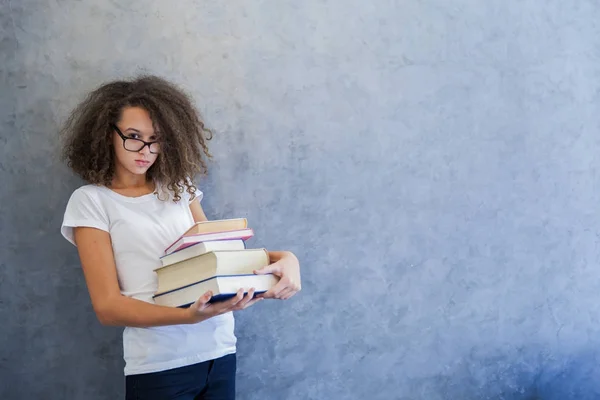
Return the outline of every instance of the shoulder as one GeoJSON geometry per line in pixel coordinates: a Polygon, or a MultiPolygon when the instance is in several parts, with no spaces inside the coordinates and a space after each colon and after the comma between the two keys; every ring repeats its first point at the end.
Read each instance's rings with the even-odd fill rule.
{"type": "Polygon", "coordinates": [[[201,202],[204,196],[204,195],[202,191],[197,184],[194,183],[195,191],[192,195],[186,190],[184,190],[184,197],[188,203],[190,203],[195,200],[197,200],[201,202]]]}
{"type": "Polygon", "coordinates": [[[105,208],[106,202],[102,200],[102,194],[104,189],[101,186],[89,184],[80,187],[73,191],[68,201],[66,208],[66,212],[67,214],[75,212],[76,213],[84,212],[88,214],[91,212],[98,214],[105,214],[106,212],[105,208]]]}
{"type": "Polygon", "coordinates": [[[101,186],[89,184],[80,187],[74,190],[70,197],[69,202],[92,201],[96,201],[99,199],[100,193],[102,190],[101,186]]]}
{"type": "MultiPolygon", "coordinates": [[[[180,198],[180,202],[184,204],[190,204],[192,201],[197,200],[201,201],[204,196],[203,192],[199,188],[197,184],[194,184],[195,189],[195,193],[190,194],[185,187],[179,194],[180,198]]],[[[168,190],[167,186],[159,183],[157,183],[156,190],[159,199],[165,201],[173,201],[174,197],[173,193],[169,190],[168,190]]]]}
{"type": "Polygon", "coordinates": [[[186,190],[186,197],[185,197],[189,204],[195,200],[198,200],[198,202],[201,202],[204,196],[203,192],[196,186],[196,190],[194,194],[189,194],[186,190]]]}
{"type": "Polygon", "coordinates": [[[80,187],[76,189],[73,193],[84,193],[88,195],[95,196],[97,196],[103,189],[102,187],[98,185],[88,184],[80,187]]]}
{"type": "Polygon", "coordinates": [[[109,232],[109,223],[110,219],[103,208],[99,199],[99,192],[102,188],[92,185],[86,185],[75,190],[70,197],[65,210],[61,230],[63,236],[75,245],[73,228],[78,227],[92,227],[109,232]]]}

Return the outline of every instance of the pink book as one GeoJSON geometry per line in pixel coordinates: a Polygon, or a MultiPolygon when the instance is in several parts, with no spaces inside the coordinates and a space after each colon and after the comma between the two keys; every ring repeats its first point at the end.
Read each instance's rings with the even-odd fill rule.
{"type": "Polygon", "coordinates": [[[228,231],[188,235],[187,236],[183,235],[172,244],[165,250],[165,255],[167,255],[198,243],[202,242],[222,240],[230,240],[237,239],[246,240],[252,237],[255,234],[251,228],[246,228],[244,229],[232,230],[228,231]]]}

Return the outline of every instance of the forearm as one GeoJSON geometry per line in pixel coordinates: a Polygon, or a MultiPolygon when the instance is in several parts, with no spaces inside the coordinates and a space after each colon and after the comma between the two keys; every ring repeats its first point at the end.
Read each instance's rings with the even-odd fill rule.
{"type": "Polygon", "coordinates": [[[193,321],[187,309],[161,306],[120,295],[104,302],[104,304],[96,309],[96,313],[102,325],[136,327],[147,327],[186,324],[199,321],[193,321]]]}
{"type": "Polygon", "coordinates": [[[277,284],[266,292],[258,295],[258,297],[267,298],[287,299],[291,297],[301,289],[301,282],[299,260],[291,251],[269,251],[269,265],[257,271],[258,274],[272,273],[280,278],[277,284]]]}
{"type": "Polygon", "coordinates": [[[288,255],[292,256],[297,259],[295,255],[292,252],[288,251],[268,251],[270,263],[274,263],[280,260],[285,256],[288,255]]]}

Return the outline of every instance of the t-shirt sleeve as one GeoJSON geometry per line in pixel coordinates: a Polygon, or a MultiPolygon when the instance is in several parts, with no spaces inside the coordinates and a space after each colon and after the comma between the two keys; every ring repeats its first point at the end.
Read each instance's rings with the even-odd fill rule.
{"type": "Polygon", "coordinates": [[[198,188],[196,188],[196,190],[195,195],[192,195],[188,194],[188,203],[190,203],[195,200],[198,199],[199,202],[201,202],[203,198],[203,192],[198,188]]]}
{"type": "Polygon", "coordinates": [[[84,190],[78,189],[71,196],[68,202],[61,227],[61,233],[71,244],[76,245],[74,240],[73,231],[73,227],[90,227],[109,232],[109,224],[107,215],[100,205],[98,200],[84,190]]]}

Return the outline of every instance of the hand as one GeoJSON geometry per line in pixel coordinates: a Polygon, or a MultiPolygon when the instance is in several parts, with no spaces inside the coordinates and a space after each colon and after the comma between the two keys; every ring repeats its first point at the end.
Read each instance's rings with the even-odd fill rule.
{"type": "Polygon", "coordinates": [[[212,292],[207,292],[194,303],[187,310],[189,314],[190,323],[197,323],[215,316],[223,314],[232,311],[242,310],[251,306],[263,299],[261,298],[254,298],[255,289],[251,288],[245,296],[243,289],[239,289],[235,296],[228,300],[215,303],[208,303],[212,296],[212,292]]]}
{"type": "Polygon", "coordinates": [[[287,251],[283,252],[269,252],[269,255],[271,264],[253,272],[256,274],[266,274],[271,273],[280,278],[279,282],[272,288],[263,294],[257,295],[257,298],[273,298],[287,300],[301,290],[301,282],[299,261],[293,253],[287,251]]]}

